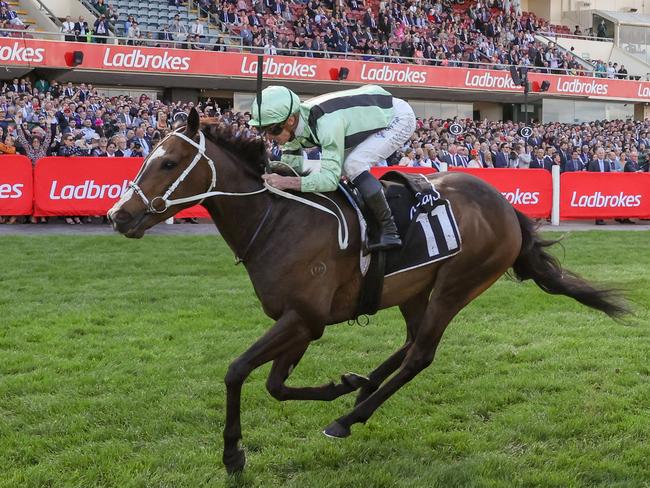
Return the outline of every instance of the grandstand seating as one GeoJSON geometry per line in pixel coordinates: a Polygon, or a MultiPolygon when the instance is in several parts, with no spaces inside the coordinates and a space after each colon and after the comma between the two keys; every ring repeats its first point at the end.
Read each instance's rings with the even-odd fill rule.
{"type": "MultiPolygon", "coordinates": [[[[399,8],[412,5],[404,2],[386,2],[382,0],[369,0],[361,1],[349,0],[341,15],[350,26],[359,26],[358,33],[365,31],[365,11],[370,8],[377,24],[382,10],[393,9],[391,34],[386,38],[380,29],[372,29],[372,40],[355,39],[346,46],[339,42],[316,46],[315,50],[328,50],[334,57],[336,52],[353,52],[369,55],[388,55],[390,50],[405,58],[404,41],[408,33],[419,38],[419,43],[406,50],[412,57],[421,58],[421,63],[442,64],[429,60],[452,59],[460,62],[471,56],[473,61],[504,64],[517,64],[528,59],[527,44],[517,51],[517,41],[500,34],[488,34],[475,28],[474,21],[467,14],[469,8],[475,8],[481,4],[473,0],[452,4],[442,8],[435,19],[418,7],[412,18],[418,19],[417,24],[400,27],[399,8]]],[[[308,3],[285,3],[288,12],[282,15],[272,14],[268,6],[273,4],[274,0],[258,0],[267,7],[263,9],[255,8],[252,0],[190,0],[189,6],[177,6],[167,0],[116,0],[113,4],[120,14],[115,26],[117,36],[127,36],[124,24],[130,14],[135,17],[142,32],[153,32],[154,39],[158,39],[158,33],[168,26],[175,15],[179,15],[181,23],[189,30],[189,26],[199,15],[209,21],[204,26],[203,42],[216,42],[219,37],[247,35],[253,39],[243,44],[262,48],[268,42],[281,54],[289,54],[288,48],[296,48],[296,37],[301,36],[305,24],[309,24],[311,34],[305,37],[324,36],[330,26],[334,30],[336,22],[330,3],[314,0],[308,3]],[[261,25],[258,32],[245,32],[248,16],[264,10],[256,16],[261,25]],[[316,23],[314,13],[317,8],[322,8],[324,19],[316,23]],[[232,19],[225,18],[223,11],[228,11],[232,19]]],[[[505,29],[510,24],[515,31],[569,33],[569,27],[551,24],[529,12],[523,12],[516,25],[502,9],[495,7],[488,9],[489,18],[483,22],[483,26],[493,22],[505,29]]],[[[561,69],[571,69],[576,73],[588,66],[568,53],[554,53],[553,62],[549,62],[549,66],[561,69]]],[[[543,56],[550,46],[540,47],[543,56]]],[[[529,61],[542,67],[543,62],[529,61]]]]}
{"type": "MultiPolygon", "coordinates": [[[[10,10],[15,12],[24,25],[14,25],[10,26],[11,30],[30,30],[35,31],[36,23],[33,18],[28,17],[27,11],[21,8],[18,0],[4,0],[10,10]]],[[[30,34],[21,32],[8,32],[4,34],[9,37],[14,37],[29,38],[34,37],[30,34]]]]}
{"type": "MultiPolygon", "coordinates": [[[[133,15],[138,22],[140,29],[144,32],[152,32],[157,33],[162,31],[164,27],[170,25],[175,15],[179,15],[181,23],[189,30],[189,24],[198,18],[198,11],[195,9],[190,10],[185,6],[179,6],[169,5],[167,0],[117,0],[113,3],[119,13],[118,20],[115,26],[117,36],[126,36],[126,32],[124,28],[124,23],[130,15],[133,15]]],[[[215,26],[204,25],[204,41],[209,42],[214,42],[218,33],[215,26]]]]}

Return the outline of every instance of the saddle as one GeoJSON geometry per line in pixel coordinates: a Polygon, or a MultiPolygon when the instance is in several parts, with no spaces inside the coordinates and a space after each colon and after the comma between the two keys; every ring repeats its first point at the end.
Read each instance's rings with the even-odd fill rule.
{"type": "MultiPolygon", "coordinates": [[[[402,247],[394,250],[373,252],[370,256],[370,262],[361,268],[366,270],[363,278],[361,292],[357,308],[357,317],[363,315],[373,315],[378,310],[383,289],[384,278],[438,261],[452,256],[461,251],[461,241],[456,222],[448,200],[444,199],[435,188],[432,182],[423,175],[391,171],[384,174],[380,179],[403,243],[402,247]]],[[[364,249],[368,239],[375,236],[380,230],[378,225],[366,210],[360,195],[351,183],[342,183],[339,187],[360,217],[362,230],[367,229],[366,235],[362,235],[364,249]]]]}

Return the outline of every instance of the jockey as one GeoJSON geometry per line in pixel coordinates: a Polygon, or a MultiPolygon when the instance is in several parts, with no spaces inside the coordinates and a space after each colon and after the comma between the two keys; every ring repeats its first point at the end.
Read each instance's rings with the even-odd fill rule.
{"type": "Polygon", "coordinates": [[[327,192],[336,190],[342,173],[346,175],[358,189],[371,212],[381,227],[381,232],[376,241],[368,244],[369,251],[393,249],[401,246],[401,241],[390,209],[385,198],[382,185],[369,171],[372,166],[386,159],[408,141],[415,130],[416,122],[414,112],[408,103],[393,96],[382,88],[374,85],[367,85],[360,88],[336,92],[316,97],[301,103],[299,97],[290,89],[280,86],[270,86],[262,90],[261,117],[258,108],[257,97],[252,104],[250,125],[259,127],[273,140],[282,146],[282,161],[303,174],[303,149],[320,146],[321,150],[320,170],[300,177],[283,176],[276,174],[262,175],[265,181],[274,188],[310,192],[327,192]]]}

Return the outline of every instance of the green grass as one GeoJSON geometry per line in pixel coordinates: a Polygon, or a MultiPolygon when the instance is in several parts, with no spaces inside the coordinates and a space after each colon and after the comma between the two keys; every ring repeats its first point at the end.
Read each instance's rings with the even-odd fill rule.
{"type": "MultiPolygon", "coordinates": [[[[324,437],[319,430],[352,407],[352,395],[331,403],[274,401],[264,388],[268,366],[256,370],[244,387],[242,425],[248,465],[242,477],[228,478],[221,464],[225,392],[223,378],[228,364],[271,324],[261,311],[243,267],[233,267],[233,256],[217,237],[148,237],[137,242],[115,237],[1,237],[0,342],[0,487],[198,487],[202,486],[299,487],[459,487],[463,486],[650,487],[650,325],[650,241],[647,233],[574,233],[565,240],[565,265],[592,279],[624,285],[637,305],[637,317],[623,326],[566,298],[547,295],[530,283],[521,285],[504,278],[464,310],[446,332],[433,365],[395,395],[364,425],[354,425],[352,437],[338,441],[324,437]]],[[[401,344],[405,327],[396,309],[376,315],[366,329],[344,325],[329,328],[321,340],[313,344],[290,380],[293,385],[321,384],[351,370],[365,375],[401,344]]]]}

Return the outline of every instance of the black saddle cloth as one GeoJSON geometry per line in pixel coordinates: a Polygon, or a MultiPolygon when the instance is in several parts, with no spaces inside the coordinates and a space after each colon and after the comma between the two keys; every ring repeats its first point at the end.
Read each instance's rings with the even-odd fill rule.
{"type": "Polygon", "coordinates": [[[402,248],[387,253],[385,274],[386,276],[444,259],[459,252],[461,242],[456,223],[449,202],[441,196],[430,181],[425,176],[393,172],[388,172],[382,180],[385,187],[386,197],[393,214],[399,232],[403,242],[402,248]]]}
{"type": "MultiPolygon", "coordinates": [[[[385,252],[376,252],[372,255],[369,269],[364,278],[358,310],[358,314],[374,314],[379,304],[383,287],[383,277],[392,275],[429,264],[457,254],[461,248],[461,241],[457,226],[449,202],[440,195],[432,183],[423,175],[402,173],[393,171],[385,174],[380,180],[384,187],[384,192],[403,243],[401,248],[385,252]]],[[[380,228],[374,218],[366,209],[360,196],[352,186],[348,184],[342,186],[349,199],[358,206],[365,218],[368,228],[368,237],[372,240],[379,232],[380,228]]]]}
{"type": "MultiPolygon", "coordinates": [[[[403,243],[402,248],[386,252],[385,272],[386,276],[434,262],[451,256],[459,251],[461,242],[456,223],[449,202],[441,196],[432,183],[423,175],[393,171],[384,174],[380,180],[383,184],[386,197],[403,243]]],[[[373,217],[362,210],[367,221],[371,237],[378,232],[379,228],[373,217]]]]}

